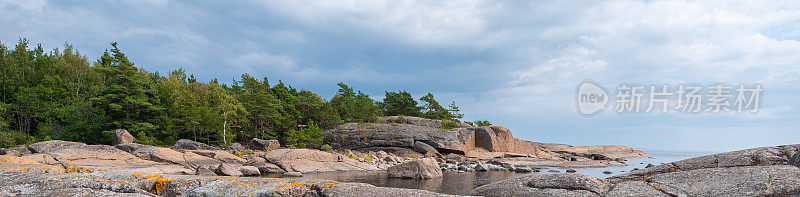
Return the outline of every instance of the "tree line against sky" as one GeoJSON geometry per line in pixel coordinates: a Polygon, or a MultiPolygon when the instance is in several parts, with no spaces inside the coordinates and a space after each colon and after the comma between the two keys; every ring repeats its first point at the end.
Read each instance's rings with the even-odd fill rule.
{"type": "MultiPolygon", "coordinates": [[[[21,38],[14,48],[9,48],[0,42],[0,147],[7,147],[47,140],[65,140],[96,144],[109,144],[115,129],[126,129],[137,138],[135,142],[145,144],[167,146],[180,139],[188,139],[223,146],[233,142],[245,142],[252,138],[277,139],[287,146],[317,148],[322,145],[321,131],[346,122],[376,122],[379,116],[413,116],[443,120],[448,128],[464,116],[452,101],[447,109],[440,105],[430,93],[420,98],[420,104],[407,91],[385,92],[385,98],[379,102],[343,83],[338,83],[339,89],[333,98],[327,101],[311,91],[297,89],[280,81],[273,85],[266,78],[258,79],[246,73],[229,85],[220,83],[217,79],[202,83],[182,69],[172,71],[163,76],[157,72],[151,73],[136,66],[114,43],[93,63],[67,43],[63,49],[54,49],[47,52],[39,45],[31,48],[27,39],[21,38]]],[[[481,126],[491,125],[487,120],[474,122],[481,126]]]]}

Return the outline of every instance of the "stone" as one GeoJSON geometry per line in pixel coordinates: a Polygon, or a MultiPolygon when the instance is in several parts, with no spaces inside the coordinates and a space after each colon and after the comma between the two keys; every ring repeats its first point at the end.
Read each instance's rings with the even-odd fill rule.
{"type": "Polygon", "coordinates": [[[654,165],[652,164],[647,163],[649,164],[644,167],[647,168],[654,167],[654,165]]]}
{"type": "Polygon", "coordinates": [[[186,139],[180,139],[170,148],[181,150],[220,150],[222,149],[213,146],[198,142],[186,139]]]}
{"type": "Polygon", "coordinates": [[[4,148],[0,149],[0,155],[4,155],[19,156],[30,154],[32,153],[28,148],[26,145],[20,145],[20,146],[8,148],[4,148]]]}
{"type": "Polygon", "coordinates": [[[270,162],[289,172],[293,171],[298,172],[325,172],[348,171],[373,171],[378,169],[375,165],[371,165],[354,160],[342,155],[330,153],[318,150],[306,149],[279,149],[267,152],[264,156],[265,159],[270,162]]]}
{"type": "Polygon", "coordinates": [[[115,134],[112,140],[112,145],[124,144],[128,143],[132,143],[135,139],[127,130],[123,129],[117,129],[116,131],[115,129],[115,134]]]}
{"type": "Polygon", "coordinates": [[[389,156],[385,151],[378,151],[376,154],[376,158],[381,159],[381,160],[389,156]]]}
{"type": "Polygon", "coordinates": [[[262,173],[282,173],[287,172],[278,166],[274,164],[269,162],[264,158],[262,154],[255,154],[247,157],[247,160],[246,165],[254,166],[258,168],[258,170],[262,173]]]}
{"type": "Polygon", "coordinates": [[[152,161],[159,162],[165,162],[183,165],[187,165],[184,154],[171,149],[152,146],[134,143],[124,143],[115,145],[115,147],[122,150],[132,154],[140,158],[152,161]]]}
{"type": "Polygon", "coordinates": [[[218,175],[207,167],[203,166],[199,167],[195,170],[195,175],[204,176],[216,176],[218,175]]]}
{"type": "Polygon", "coordinates": [[[489,170],[489,168],[487,164],[484,164],[480,162],[474,167],[472,168],[476,171],[484,172],[489,170]]]}
{"type": "Polygon", "coordinates": [[[436,150],[436,149],[429,145],[420,141],[415,141],[417,142],[414,142],[413,150],[421,153],[427,155],[435,155],[440,153],[436,150]]]}
{"type": "Polygon", "coordinates": [[[280,144],[278,140],[266,140],[255,138],[253,138],[250,142],[250,147],[252,150],[269,151],[275,150],[279,148],[280,144]]]}
{"type": "Polygon", "coordinates": [[[610,171],[603,171],[603,174],[612,174],[612,172],[610,171]]]}
{"type": "Polygon", "coordinates": [[[796,153],[790,158],[789,165],[792,165],[797,167],[800,167],[800,153],[796,153]]]}
{"type": "Polygon", "coordinates": [[[388,173],[389,177],[402,178],[425,179],[437,178],[442,177],[442,172],[437,163],[434,159],[430,158],[424,158],[404,163],[392,166],[388,168],[388,173]]]}
{"type": "Polygon", "coordinates": [[[645,182],[641,181],[629,181],[615,184],[608,192],[605,196],[631,196],[652,197],[668,197],[670,196],[659,191],[651,186],[645,182]]]}
{"type": "Polygon", "coordinates": [[[220,176],[241,176],[244,174],[238,170],[238,168],[225,163],[222,163],[216,168],[215,173],[220,176]]]}
{"type": "Polygon", "coordinates": [[[240,165],[245,163],[247,161],[246,160],[240,157],[234,155],[227,151],[219,150],[190,150],[189,152],[215,159],[221,161],[225,163],[234,164],[240,165]]]}
{"type": "Polygon", "coordinates": [[[492,183],[476,188],[471,191],[471,195],[484,196],[599,196],[609,190],[611,185],[608,181],[587,175],[575,174],[533,174],[533,175],[517,178],[504,180],[492,183]]]}
{"type": "Polygon", "coordinates": [[[572,169],[567,169],[566,172],[569,173],[573,173],[578,172],[576,170],[572,169]]]}
{"type": "Polygon", "coordinates": [[[521,173],[527,173],[532,172],[532,169],[528,167],[516,167],[515,169],[514,167],[514,172],[521,173]]]}
{"type": "Polygon", "coordinates": [[[257,176],[261,175],[261,173],[257,167],[253,166],[241,166],[239,170],[243,175],[244,176],[257,176]]]}
{"type": "Polygon", "coordinates": [[[245,147],[238,143],[234,143],[236,142],[229,144],[229,148],[233,151],[242,152],[240,151],[245,151],[245,147]]]}

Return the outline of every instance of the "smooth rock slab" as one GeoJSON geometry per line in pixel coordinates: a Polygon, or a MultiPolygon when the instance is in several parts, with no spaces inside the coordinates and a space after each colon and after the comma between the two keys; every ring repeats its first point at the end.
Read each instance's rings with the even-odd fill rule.
{"type": "Polygon", "coordinates": [[[535,175],[500,181],[476,188],[471,191],[471,195],[486,196],[599,196],[610,189],[610,185],[607,181],[592,176],[577,174],[533,174],[535,175]]]}
{"type": "Polygon", "coordinates": [[[800,168],[787,165],[775,165],[771,166],[753,166],[722,168],[712,168],[668,173],[653,175],[646,180],[666,192],[675,195],[686,194],[690,196],[779,196],[796,195],[800,194],[800,168]]]}
{"type": "Polygon", "coordinates": [[[670,196],[657,190],[649,185],[645,182],[641,181],[631,181],[627,182],[624,182],[616,184],[611,188],[605,196],[616,197],[620,196],[631,197],[668,197],[670,196]]]}
{"type": "Polygon", "coordinates": [[[264,156],[264,158],[271,163],[275,164],[288,172],[300,172],[304,173],[309,172],[324,172],[347,171],[361,171],[378,170],[377,166],[363,163],[357,161],[338,154],[334,154],[317,150],[307,149],[279,149],[268,152],[264,156]]]}
{"type": "Polygon", "coordinates": [[[404,178],[425,179],[437,178],[442,177],[442,173],[437,161],[431,158],[425,158],[392,166],[388,168],[388,177],[404,178]]]}

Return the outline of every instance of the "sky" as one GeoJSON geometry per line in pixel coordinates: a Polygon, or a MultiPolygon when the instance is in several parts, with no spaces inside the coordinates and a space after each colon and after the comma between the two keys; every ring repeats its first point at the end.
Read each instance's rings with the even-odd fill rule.
{"type": "Polygon", "coordinates": [[[215,78],[228,84],[245,72],[257,77],[268,77],[271,82],[283,81],[297,88],[313,91],[328,99],[334,95],[340,80],[380,101],[386,91],[406,90],[418,98],[431,91],[441,103],[457,102],[468,121],[485,119],[511,129],[515,137],[526,140],[577,145],[618,144],[651,150],[706,151],[720,152],[763,146],[800,143],[800,41],[800,3],[796,1],[523,1],[386,1],[376,0],[354,1],[220,1],[124,0],[94,1],[0,0],[0,43],[13,46],[21,36],[48,49],[62,48],[67,42],[94,61],[115,41],[137,66],[162,74],[181,67],[205,82],[215,78]],[[682,83],[708,87],[717,84],[762,86],[757,113],[684,113],[680,112],[618,113],[611,108],[594,116],[583,116],[576,108],[577,88],[584,80],[596,83],[613,96],[621,84],[668,86],[674,92],[682,83]]]}

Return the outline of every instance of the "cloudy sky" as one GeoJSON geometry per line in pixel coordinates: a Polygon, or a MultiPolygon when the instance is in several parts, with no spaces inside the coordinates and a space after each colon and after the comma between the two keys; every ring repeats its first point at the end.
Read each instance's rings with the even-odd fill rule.
{"type": "Polygon", "coordinates": [[[780,2],[686,1],[435,1],[174,1],[166,0],[132,1],[94,1],[0,0],[0,42],[11,46],[22,36],[47,48],[63,47],[68,42],[94,61],[115,40],[138,66],[163,73],[182,67],[202,80],[218,79],[227,83],[244,73],[286,82],[296,87],[317,92],[327,99],[333,96],[340,80],[379,99],[385,91],[407,90],[418,97],[432,91],[443,104],[455,100],[466,114],[465,120],[485,119],[512,129],[516,137],[528,140],[579,145],[604,144],[623,144],[645,149],[723,151],[760,146],[800,143],[800,41],[800,5],[795,1],[780,2]],[[576,109],[576,88],[584,80],[594,81],[613,94],[620,84],[669,85],[672,91],[681,84],[710,85],[720,83],[738,86],[760,84],[763,88],[758,113],[617,113],[609,110],[592,117],[581,116],[576,109]]]}

